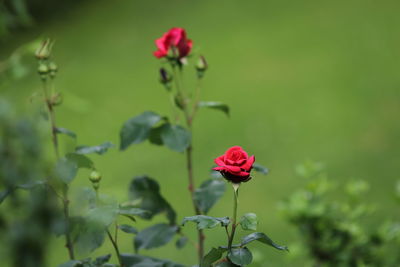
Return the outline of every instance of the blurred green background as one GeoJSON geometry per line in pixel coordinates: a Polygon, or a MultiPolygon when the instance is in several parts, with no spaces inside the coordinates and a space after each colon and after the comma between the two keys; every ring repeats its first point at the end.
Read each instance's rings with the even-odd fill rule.
{"type": "MultiPolygon", "coordinates": [[[[32,28],[16,33],[2,41],[0,53],[2,60],[19,45],[41,36],[55,39],[54,57],[60,68],[57,83],[58,90],[64,93],[64,103],[57,111],[58,125],[77,132],[79,144],[96,145],[108,140],[119,145],[119,130],[125,120],[147,109],[170,116],[168,96],[158,81],[159,61],[151,54],[155,49],[154,40],[172,27],[184,27],[194,42],[195,49],[205,55],[210,66],[205,78],[202,99],[226,102],[232,107],[231,118],[227,119],[222,113],[206,110],[200,112],[194,126],[194,149],[195,171],[197,184],[208,178],[213,159],[232,145],[240,145],[250,153],[255,155],[259,163],[268,166],[271,172],[267,177],[256,173],[252,181],[242,186],[238,213],[256,212],[260,220],[259,230],[268,233],[276,242],[289,245],[298,239],[295,229],[286,223],[277,210],[277,204],[304,183],[294,175],[293,167],[307,158],[325,162],[331,178],[342,182],[354,177],[365,179],[372,185],[368,200],[379,205],[370,223],[379,222],[384,217],[399,217],[392,194],[395,181],[399,179],[400,153],[400,33],[400,2],[363,0],[347,1],[205,1],[161,0],[139,1],[128,0],[112,1],[99,0],[79,2],[65,12],[60,9],[42,19],[32,28]]],[[[120,200],[126,199],[129,181],[134,175],[147,174],[159,181],[163,193],[176,209],[180,219],[193,213],[189,198],[183,155],[147,143],[131,147],[123,152],[114,149],[105,155],[92,157],[104,177],[101,187],[103,193],[116,196],[120,200]]],[[[31,104],[30,95],[40,91],[40,83],[34,68],[31,73],[16,81],[4,80],[0,83],[1,96],[11,99],[23,112],[31,112],[35,106],[31,104]]],[[[291,255],[262,246],[252,245],[256,251],[254,266],[301,266],[301,262],[291,261],[291,255]]],[[[189,245],[179,252],[172,243],[166,247],[143,252],[143,254],[166,258],[187,264],[195,263],[194,249],[189,245]]],[[[62,238],[54,239],[49,261],[52,267],[68,259],[62,238]]],[[[210,216],[226,216],[231,214],[231,193],[229,189],[225,196],[211,211],[210,216]]],[[[213,229],[208,232],[206,243],[207,248],[218,245],[226,238],[222,229],[213,229]]],[[[121,235],[120,245],[122,252],[133,252],[132,237],[121,235]]],[[[82,173],[72,186],[90,186],[86,173],[82,173]]],[[[112,250],[107,241],[95,254],[99,255],[112,250]]],[[[189,224],[183,231],[195,238],[195,227],[189,224]]],[[[64,150],[73,146],[66,136],[63,140],[64,150]]],[[[148,222],[138,222],[138,228],[144,227],[148,222]]],[[[194,75],[189,66],[186,75],[194,75]]]]}

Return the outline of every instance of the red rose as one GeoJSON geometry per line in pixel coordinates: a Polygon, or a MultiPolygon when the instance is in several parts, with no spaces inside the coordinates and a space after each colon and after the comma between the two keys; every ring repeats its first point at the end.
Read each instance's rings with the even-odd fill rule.
{"type": "Polygon", "coordinates": [[[190,53],[192,46],[192,40],[187,39],[185,30],[182,28],[172,28],[160,38],[155,41],[158,50],[153,53],[157,58],[161,58],[167,56],[169,51],[172,47],[176,47],[177,51],[180,55],[173,55],[179,57],[177,58],[182,58],[186,56],[190,53]]]}
{"type": "Polygon", "coordinates": [[[250,172],[252,168],[255,161],[254,155],[250,157],[248,155],[240,146],[235,146],[230,148],[226,151],[224,155],[217,157],[214,161],[219,166],[212,169],[218,171],[223,175],[224,178],[234,183],[246,182],[251,179],[250,172]]]}

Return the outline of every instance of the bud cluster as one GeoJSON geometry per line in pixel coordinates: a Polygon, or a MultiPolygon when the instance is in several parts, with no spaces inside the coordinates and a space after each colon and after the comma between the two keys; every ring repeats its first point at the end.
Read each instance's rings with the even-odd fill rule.
{"type": "Polygon", "coordinates": [[[38,62],[38,72],[41,78],[41,79],[45,81],[49,76],[52,80],[56,76],[58,69],[57,65],[52,61],[51,60],[51,55],[53,43],[50,39],[46,39],[48,40],[43,41],[40,47],[36,50],[35,57],[37,58],[38,62]]]}
{"type": "Polygon", "coordinates": [[[89,178],[89,180],[92,182],[92,186],[96,192],[99,189],[100,183],[102,177],[100,173],[96,170],[94,170],[90,173],[89,178]]]}

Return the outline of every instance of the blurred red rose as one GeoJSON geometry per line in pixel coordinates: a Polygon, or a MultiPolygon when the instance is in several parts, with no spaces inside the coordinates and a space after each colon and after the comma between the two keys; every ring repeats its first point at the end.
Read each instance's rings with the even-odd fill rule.
{"type": "Polygon", "coordinates": [[[179,58],[182,58],[186,56],[190,53],[192,46],[192,40],[186,38],[186,31],[182,28],[172,28],[160,38],[155,41],[158,50],[153,53],[157,58],[161,58],[167,56],[171,48],[175,47],[179,55],[173,55],[179,58]]]}
{"type": "Polygon", "coordinates": [[[246,182],[251,179],[250,172],[252,168],[255,161],[254,155],[250,157],[248,155],[240,146],[235,146],[230,148],[226,151],[224,155],[217,157],[214,161],[219,166],[212,169],[218,171],[224,176],[222,177],[234,183],[246,182]]]}

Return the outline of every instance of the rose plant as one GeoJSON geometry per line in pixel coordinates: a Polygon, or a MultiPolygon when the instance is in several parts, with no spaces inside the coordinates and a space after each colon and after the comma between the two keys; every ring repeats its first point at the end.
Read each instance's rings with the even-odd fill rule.
{"type": "MultiPolygon", "coordinates": [[[[146,111],[124,122],[119,132],[120,142],[119,147],[121,151],[147,140],[154,145],[163,146],[179,153],[184,153],[186,159],[185,166],[187,173],[187,187],[194,215],[186,217],[179,224],[177,212],[163,196],[158,181],[145,175],[136,177],[130,183],[126,201],[119,203],[101,192],[101,181],[108,177],[102,177],[99,168],[91,158],[91,154],[103,155],[115,146],[109,141],[95,146],[76,145],[73,150],[63,151],[60,147],[60,134],[77,142],[77,133],[60,126],[55,112],[63,102],[62,94],[55,85],[58,69],[52,55],[53,41],[45,40],[36,52],[38,71],[42,86],[42,97],[45,109],[43,117],[47,120],[53,148],[55,161],[54,167],[35,183],[44,188],[45,192],[58,200],[58,215],[54,221],[57,236],[63,235],[70,260],[59,267],[86,266],[92,267],[99,266],[170,266],[178,267],[184,265],[161,259],[140,255],[140,251],[161,247],[176,239],[176,248],[181,249],[190,239],[184,232],[183,226],[189,221],[197,223],[197,242],[192,241],[195,245],[198,265],[202,267],[215,266],[243,266],[252,263],[252,254],[246,245],[253,241],[258,241],[280,250],[288,250],[285,246],[276,245],[265,233],[255,232],[243,237],[239,243],[235,244],[235,235],[237,227],[250,231],[255,231],[258,223],[255,213],[246,213],[237,222],[238,191],[241,184],[249,181],[253,170],[267,175],[268,170],[261,165],[255,163],[255,156],[251,156],[239,146],[233,146],[214,160],[216,166],[211,169],[210,177],[199,185],[194,176],[193,144],[192,140],[193,124],[201,108],[208,108],[220,111],[229,116],[230,112],[229,106],[221,102],[200,100],[201,84],[209,65],[203,55],[195,55],[192,50],[193,44],[183,28],[172,28],[154,42],[157,48],[153,55],[160,61],[159,78],[168,95],[172,111],[171,116],[161,115],[152,111],[146,111]],[[212,217],[206,215],[225,192],[226,184],[223,178],[233,187],[233,213],[231,217],[212,217]],[[227,243],[216,245],[206,253],[204,241],[206,237],[204,230],[219,226],[225,228],[227,243]],[[88,187],[82,190],[82,197],[78,202],[71,195],[70,189],[81,168],[89,171],[88,187]],[[88,258],[80,259],[82,255],[88,255],[102,245],[107,238],[114,249],[115,259],[109,254],[94,259],[88,258]],[[133,235],[134,253],[122,253],[117,238],[122,233],[133,235]],[[165,221],[139,230],[133,225],[138,219],[151,220],[159,214],[165,214],[165,221]],[[197,79],[196,84],[191,91],[183,82],[183,69],[192,67],[197,79]],[[130,224],[121,224],[121,217],[130,219],[130,224]],[[107,263],[114,260],[115,264],[107,263]],[[197,63],[192,63],[193,58],[197,63]]],[[[8,194],[1,194],[1,201],[5,200],[8,194]]],[[[13,185],[12,190],[23,187],[20,185],[13,185]]]]}

